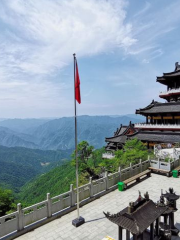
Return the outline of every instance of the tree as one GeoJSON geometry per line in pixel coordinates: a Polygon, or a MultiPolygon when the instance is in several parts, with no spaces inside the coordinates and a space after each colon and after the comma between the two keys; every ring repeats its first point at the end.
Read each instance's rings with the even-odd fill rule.
{"type": "MultiPolygon", "coordinates": [[[[81,141],[77,146],[77,151],[78,167],[80,172],[88,172],[89,175],[92,176],[94,175],[94,171],[93,170],[90,166],[89,162],[89,158],[93,155],[92,154],[94,147],[89,145],[90,144],[86,141],[81,141]]],[[[72,163],[75,167],[76,164],[75,153],[75,150],[72,155],[72,163]]]]}
{"type": "Polygon", "coordinates": [[[123,160],[128,162],[134,164],[138,163],[140,159],[145,160],[147,159],[148,155],[148,151],[146,147],[147,146],[144,146],[142,142],[136,138],[134,138],[134,139],[126,141],[125,146],[124,144],[124,149],[123,160]]]}
{"type": "Polygon", "coordinates": [[[121,167],[125,167],[129,165],[130,163],[134,164],[138,163],[140,159],[145,160],[147,159],[148,155],[148,151],[146,147],[145,147],[141,141],[136,138],[129,140],[127,140],[124,146],[123,150],[119,150],[115,152],[115,164],[121,166],[121,167]]]}
{"type": "Polygon", "coordinates": [[[3,216],[9,212],[7,211],[9,211],[15,208],[14,199],[13,195],[11,190],[4,189],[0,188],[0,216],[3,216]]]}

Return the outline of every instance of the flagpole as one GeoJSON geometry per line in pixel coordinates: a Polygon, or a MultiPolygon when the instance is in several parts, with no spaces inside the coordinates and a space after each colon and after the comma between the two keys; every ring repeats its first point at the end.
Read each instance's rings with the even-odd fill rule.
{"type": "Polygon", "coordinates": [[[76,168],[76,181],[77,197],[77,217],[79,220],[79,183],[78,168],[77,150],[77,123],[76,110],[76,106],[75,91],[75,73],[76,75],[75,71],[76,63],[76,58],[75,54],[73,54],[74,58],[74,97],[75,113],[75,152],[76,168]]]}
{"type": "Polygon", "coordinates": [[[76,55],[75,53],[73,54],[74,60],[74,101],[75,117],[75,152],[76,168],[76,182],[77,198],[77,218],[72,221],[72,224],[76,227],[80,226],[81,225],[85,222],[85,219],[81,217],[80,218],[79,209],[79,184],[78,167],[78,161],[77,154],[78,156],[77,145],[77,121],[76,110],[76,106],[75,87],[76,70],[76,55]]]}

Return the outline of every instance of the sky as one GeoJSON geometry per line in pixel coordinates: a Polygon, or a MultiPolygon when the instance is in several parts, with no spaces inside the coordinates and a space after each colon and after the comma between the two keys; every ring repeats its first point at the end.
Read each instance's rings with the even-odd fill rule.
{"type": "Polygon", "coordinates": [[[77,104],[77,115],[122,115],[134,113],[136,109],[145,107],[154,99],[158,101],[165,101],[158,97],[160,91],[166,90],[165,86],[156,82],[156,76],[162,76],[164,72],[172,72],[175,68],[175,62],[180,62],[180,0],[154,0],[149,1],[139,0],[86,0],[0,0],[0,118],[45,118],[69,116],[74,116],[74,84],[73,53],[76,53],[81,84],[81,104],[77,104]]]}

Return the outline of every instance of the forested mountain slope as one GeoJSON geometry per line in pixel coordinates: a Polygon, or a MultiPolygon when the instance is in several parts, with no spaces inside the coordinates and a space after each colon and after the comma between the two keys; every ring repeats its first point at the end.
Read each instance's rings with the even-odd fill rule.
{"type": "Polygon", "coordinates": [[[16,191],[23,185],[28,181],[39,174],[46,172],[55,167],[62,164],[65,160],[69,159],[72,152],[72,150],[64,150],[66,151],[60,150],[56,151],[48,150],[31,149],[19,147],[14,147],[10,148],[2,146],[0,146],[0,184],[5,186],[16,191]]]}
{"type": "Polygon", "coordinates": [[[75,184],[75,168],[69,163],[65,164],[62,166],[57,167],[48,172],[37,177],[23,186],[18,196],[19,201],[23,203],[28,205],[36,203],[45,200],[47,196],[47,192],[49,192],[52,198],[52,196],[56,196],[62,193],[66,192],[70,190],[70,184],[73,183],[75,184]]]}

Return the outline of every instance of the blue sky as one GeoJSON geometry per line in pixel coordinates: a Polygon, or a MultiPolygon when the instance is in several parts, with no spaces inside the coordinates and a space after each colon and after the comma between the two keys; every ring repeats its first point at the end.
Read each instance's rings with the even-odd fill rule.
{"type": "Polygon", "coordinates": [[[135,112],[135,109],[147,106],[153,99],[158,100],[159,91],[166,89],[156,82],[156,76],[160,76],[165,72],[173,71],[175,67],[174,63],[180,61],[180,0],[174,0],[129,1],[121,0],[45,0],[0,0],[0,114],[0,118],[29,118],[73,116],[74,112],[73,65],[73,52],[77,54],[81,86],[81,95],[82,103],[77,106],[78,115],[121,115],[135,112]]]}

